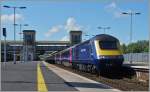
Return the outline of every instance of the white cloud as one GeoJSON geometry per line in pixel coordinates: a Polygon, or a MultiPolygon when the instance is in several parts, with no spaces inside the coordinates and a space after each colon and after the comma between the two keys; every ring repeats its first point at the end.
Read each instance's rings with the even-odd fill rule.
{"type": "Polygon", "coordinates": [[[69,37],[68,36],[64,36],[63,39],[62,37],[60,41],[69,41],[69,37]]]}
{"type": "Polygon", "coordinates": [[[82,27],[77,24],[75,19],[73,17],[69,17],[66,22],[65,29],[66,30],[69,32],[69,31],[73,30],[75,30],[73,31],[78,30],[76,31],[81,30],[82,27]]]}
{"type": "Polygon", "coordinates": [[[60,25],[56,26],[54,26],[49,30],[47,30],[49,31],[45,33],[46,38],[47,37],[50,37],[51,35],[60,31],[61,31],[62,26],[60,25]]]}
{"type": "Polygon", "coordinates": [[[116,8],[117,6],[115,2],[113,2],[109,4],[104,8],[116,8]]]}
{"type": "MultiPolygon", "coordinates": [[[[2,23],[9,23],[14,21],[14,14],[5,14],[1,15],[1,17],[2,23]]],[[[15,18],[16,22],[24,19],[24,17],[20,14],[15,14],[15,18]]]]}
{"type": "Polygon", "coordinates": [[[106,11],[106,12],[110,13],[116,18],[124,17],[126,15],[124,15],[120,13],[124,11],[121,9],[119,9],[121,8],[117,6],[116,2],[111,2],[111,3],[105,6],[104,8],[106,11]]]}
{"type": "MultiPolygon", "coordinates": [[[[72,30],[77,31],[81,30],[82,27],[77,24],[75,18],[71,17],[70,17],[66,20],[66,24],[64,25],[57,25],[52,27],[45,33],[45,37],[49,37],[53,34],[58,32],[62,30],[66,30],[68,32],[72,30]]],[[[66,37],[64,37],[60,40],[68,40],[68,38],[66,37]]]]}

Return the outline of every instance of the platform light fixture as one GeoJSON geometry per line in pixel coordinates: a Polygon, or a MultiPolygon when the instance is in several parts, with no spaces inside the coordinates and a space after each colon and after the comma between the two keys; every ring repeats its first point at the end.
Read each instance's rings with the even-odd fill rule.
{"type": "MultiPolygon", "coordinates": [[[[138,12],[135,12],[132,11],[128,12],[123,12],[120,14],[129,15],[130,17],[130,45],[132,42],[132,37],[133,25],[133,15],[140,15],[142,13],[138,12]]],[[[133,54],[132,49],[131,47],[130,58],[130,62],[132,65],[132,52],[133,54]]]]}
{"type": "MultiPolygon", "coordinates": [[[[12,8],[14,11],[14,43],[16,43],[16,35],[15,37],[16,33],[16,26],[15,28],[16,23],[15,18],[17,17],[15,15],[17,7],[19,9],[25,9],[27,7],[21,7],[11,6],[5,5],[2,7],[7,8],[12,8]]],[[[13,47],[14,51],[14,60],[13,61],[15,65],[16,63],[16,54],[15,50],[16,50],[15,46],[13,47]]]]}

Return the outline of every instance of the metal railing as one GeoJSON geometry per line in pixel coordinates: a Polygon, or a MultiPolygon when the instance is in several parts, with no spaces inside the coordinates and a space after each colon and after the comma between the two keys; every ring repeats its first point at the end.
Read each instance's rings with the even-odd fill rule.
{"type": "Polygon", "coordinates": [[[129,63],[130,65],[131,58],[132,60],[132,64],[148,64],[149,62],[149,53],[132,53],[132,58],[131,57],[131,53],[127,53],[129,54],[124,54],[124,63],[129,63]]]}

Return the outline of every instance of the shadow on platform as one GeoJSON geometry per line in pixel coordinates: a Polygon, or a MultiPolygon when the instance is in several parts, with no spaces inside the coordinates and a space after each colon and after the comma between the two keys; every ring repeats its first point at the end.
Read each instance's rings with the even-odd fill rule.
{"type": "Polygon", "coordinates": [[[76,87],[89,88],[93,88],[106,89],[111,89],[111,88],[102,84],[96,83],[90,83],[76,82],[65,82],[66,84],[72,87],[76,87]]]}

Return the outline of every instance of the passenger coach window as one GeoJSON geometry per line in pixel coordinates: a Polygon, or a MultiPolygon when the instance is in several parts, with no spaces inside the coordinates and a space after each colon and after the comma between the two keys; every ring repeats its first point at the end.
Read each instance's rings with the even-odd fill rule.
{"type": "Polygon", "coordinates": [[[99,44],[100,48],[103,49],[118,49],[117,46],[117,42],[115,41],[102,41],[104,42],[100,41],[99,44]]]}

